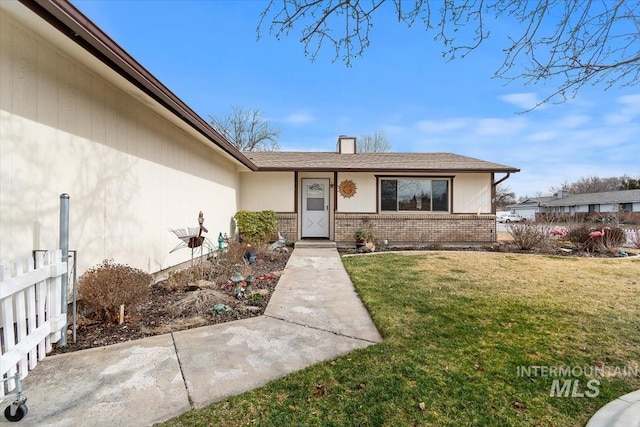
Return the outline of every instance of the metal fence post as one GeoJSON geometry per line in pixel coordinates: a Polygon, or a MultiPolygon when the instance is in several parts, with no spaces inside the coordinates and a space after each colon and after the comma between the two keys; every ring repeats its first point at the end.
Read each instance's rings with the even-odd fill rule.
{"type": "MultiPolygon", "coordinates": [[[[68,263],[69,259],[69,200],[70,198],[69,194],[64,193],[60,195],[60,216],[59,231],[60,235],[59,242],[60,248],[62,252],[62,261],[68,263]]],[[[68,272],[66,272],[61,276],[62,284],[62,305],[61,310],[64,315],[65,322],[64,325],[59,343],[62,346],[66,345],[67,341],[67,333],[68,321],[67,317],[68,307],[68,272]]]]}

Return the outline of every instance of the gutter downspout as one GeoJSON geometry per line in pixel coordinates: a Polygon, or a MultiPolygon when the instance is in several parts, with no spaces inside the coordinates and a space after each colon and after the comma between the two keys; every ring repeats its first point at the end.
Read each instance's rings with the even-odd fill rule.
{"type": "Polygon", "coordinates": [[[510,177],[510,172],[507,172],[505,176],[499,180],[495,182],[493,182],[493,185],[494,187],[498,185],[506,180],[510,177]]]}
{"type": "Polygon", "coordinates": [[[505,181],[509,178],[511,173],[510,172],[506,172],[506,176],[503,177],[497,181],[495,181],[495,173],[492,173],[492,184],[491,193],[492,214],[496,215],[496,186],[505,181]]]}

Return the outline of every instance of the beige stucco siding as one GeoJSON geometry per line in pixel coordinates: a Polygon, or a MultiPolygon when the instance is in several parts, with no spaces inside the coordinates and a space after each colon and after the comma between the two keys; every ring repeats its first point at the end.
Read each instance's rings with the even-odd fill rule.
{"type": "Polygon", "coordinates": [[[453,181],[453,213],[491,213],[492,206],[491,199],[491,173],[468,173],[466,174],[457,174],[453,181]]]}
{"type": "Polygon", "coordinates": [[[58,246],[58,206],[60,193],[70,193],[70,248],[78,251],[79,273],[107,258],[149,271],[155,271],[189,259],[191,255],[189,248],[168,254],[180,242],[168,229],[196,226],[198,213],[202,209],[211,240],[216,240],[218,232],[228,232],[230,219],[237,210],[239,175],[231,162],[220,157],[204,144],[158,115],[128,93],[117,88],[72,60],[4,15],[0,15],[0,258],[9,260],[30,256],[33,249],[50,249],[58,246]]]}
{"type": "Polygon", "coordinates": [[[338,173],[337,185],[346,180],[350,180],[354,182],[356,186],[356,194],[352,197],[348,198],[344,197],[338,192],[337,201],[337,211],[347,213],[355,212],[370,213],[376,212],[377,190],[376,178],[374,174],[368,173],[338,173]]]}
{"type": "Polygon", "coordinates": [[[278,212],[293,212],[295,208],[295,177],[294,172],[254,172],[250,173],[242,173],[240,176],[239,205],[240,209],[253,211],[270,210],[278,212]]]}

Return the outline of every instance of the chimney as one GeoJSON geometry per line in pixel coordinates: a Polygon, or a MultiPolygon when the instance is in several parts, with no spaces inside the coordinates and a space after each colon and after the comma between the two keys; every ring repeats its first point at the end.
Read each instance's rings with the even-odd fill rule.
{"type": "Polygon", "coordinates": [[[353,154],[357,153],[356,144],[356,137],[349,137],[344,135],[340,135],[338,139],[337,148],[337,152],[340,154],[353,154]]]}
{"type": "Polygon", "coordinates": [[[568,197],[568,191],[566,189],[562,189],[557,192],[557,199],[560,199],[568,197]]]}

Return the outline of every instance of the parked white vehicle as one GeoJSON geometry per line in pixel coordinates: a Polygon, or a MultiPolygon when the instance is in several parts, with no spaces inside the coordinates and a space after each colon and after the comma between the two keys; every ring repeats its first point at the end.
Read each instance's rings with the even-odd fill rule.
{"type": "Polygon", "coordinates": [[[517,222],[526,221],[526,218],[523,217],[517,214],[509,212],[498,215],[496,218],[497,222],[504,223],[517,222]]]}

